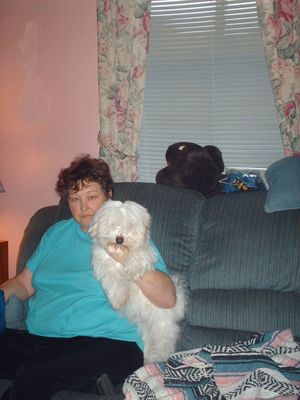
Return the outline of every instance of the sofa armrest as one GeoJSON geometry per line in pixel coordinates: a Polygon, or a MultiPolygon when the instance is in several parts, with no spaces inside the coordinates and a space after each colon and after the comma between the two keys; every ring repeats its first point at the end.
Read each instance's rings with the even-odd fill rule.
{"type": "Polygon", "coordinates": [[[30,258],[40,241],[43,235],[49,227],[58,221],[62,219],[68,219],[71,215],[69,210],[65,203],[61,201],[59,205],[55,205],[44,207],[38,210],[31,218],[24,232],[22,240],[20,244],[18,256],[17,261],[17,272],[22,271],[26,264],[28,259],[30,258]]]}

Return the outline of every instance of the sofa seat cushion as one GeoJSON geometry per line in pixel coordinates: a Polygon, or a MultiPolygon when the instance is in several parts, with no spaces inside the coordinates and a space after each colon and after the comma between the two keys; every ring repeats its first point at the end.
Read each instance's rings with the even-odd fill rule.
{"type": "Polygon", "coordinates": [[[51,400],[121,400],[125,397],[121,394],[104,394],[102,395],[98,394],[86,393],[75,391],[64,390],[58,392],[51,397],[51,400]]]}
{"type": "Polygon", "coordinates": [[[300,235],[300,210],[291,210],[280,213],[267,214],[264,210],[264,205],[266,198],[266,193],[262,191],[245,193],[234,193],[217,196],[207,199],[203,207],[201,230],[196,253],[192,263],[190,280],[192,289],[264,289],[300,292],[300,271],[299,267],[300,253],[299,239],[300,235]]]}
{"type": "Polygon", "coordinates": [[[208,327],[260,332],[285,329],[290,328],[295,336],[300,336],[300,294],[266,290],[215,290],[199,290],[191,292],[190,304],[186,315],[187,323],[192,326],[204,326],[208,327]]]}
{"type": "Polygon", "coordinates": [[[209,344],[218,345],[229,345],[237,342],[238,341],[243,341],[251,337],[258,332],[250,331],[246,331],[230,329],[219,328],[212,328],[200,326],[194,326],[186,325],[183,331],[181,342],[180,342],[178,347],[178,351],[188,350],[202,347],[209,344]]]}

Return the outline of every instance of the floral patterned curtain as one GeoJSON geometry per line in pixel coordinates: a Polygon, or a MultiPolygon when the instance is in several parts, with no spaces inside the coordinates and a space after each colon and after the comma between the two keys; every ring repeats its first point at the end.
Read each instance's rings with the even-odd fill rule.
{"type": "Polygon", "coordinates": [[[100,147],[99,156],[107,161],[110,166],[112,176],[115,181],[137,181],[137,163],[139,139],[144,99],[144,91],[146,68],[146,59],[148,51],[150,28],[150,0],[98,0],[97,10],[98,24],[98,68],[99,90],[99,129],[98,142],[100,147]]]}
{"type": "Polygon", "coordinates": [[[261,29],[263,42],[276,105],[280,131],[281,132],[285,155],[289,156],[300,152],[300,0],[256,0],[259,23],[261,29]]]}

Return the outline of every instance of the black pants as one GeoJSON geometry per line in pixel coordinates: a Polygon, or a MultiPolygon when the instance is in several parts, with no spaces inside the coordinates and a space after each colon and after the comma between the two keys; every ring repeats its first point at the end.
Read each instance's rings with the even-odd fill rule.
{"type": "Polygon", "coordinates": [[[92,383],[104,373],[108,374],[114,385],[120,383],[132,372],[143,365],[143,353],[135,343],[102,338],[81,337],[67,338],[49,338],[32,335],[24,331],[7,330],[4,334],[0,336],[0,377],[13,379],[13,385],[10,393],[9,400],[48,400],[56,392],[61,389],[80,390],[92,383]]]}

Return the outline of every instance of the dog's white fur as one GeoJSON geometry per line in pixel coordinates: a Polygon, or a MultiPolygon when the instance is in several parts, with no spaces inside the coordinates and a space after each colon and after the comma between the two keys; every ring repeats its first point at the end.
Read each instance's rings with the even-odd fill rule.
{"type": "Polygon", "coordinates": [[[144,363],[165,361],[175,349],[180,330],[178,322],[183,319],[186,303],[186,295],[185,286],[182,279],[177,276],[171,276],[176,287],[176,305],[170,309],[159,308],[146,298],[134,281],[143,277],[146,272],[153,270],[157,259],[156,253],[149,242],[151,217],[146,209],[137,203],[130,201],[124,202],[109,200],[95,213],[89,231],[93,241],[93,268],[96,277],[100,282],[113,308],[120,311],[124,315],[133,323],[137,324],[144,342],[144,363]],[[124,264],[114,260],[126,259],[124,264]],[[116,255],[114,259],[110,254],[116,255]]]}

